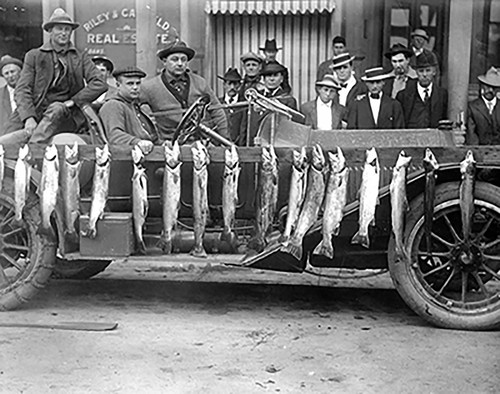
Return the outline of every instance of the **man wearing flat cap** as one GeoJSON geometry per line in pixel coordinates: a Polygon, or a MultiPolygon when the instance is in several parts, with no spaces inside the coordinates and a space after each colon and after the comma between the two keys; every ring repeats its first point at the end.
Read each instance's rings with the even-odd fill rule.
{"type": "Polygon", "coordinates": [[[336,80],[334,76],[330,74],[326,74],[323,79],[315,83],[315,87],[317,94],[317,98],[302,104],[300,112],[305,115],[305,124],[310,125],[312,129],[327,130],[342,129],[342,121],[345,115],[346,108],[341,106],[335,98],[341,87],[336,80]]]}
{"type": "Polygon", "coordinates": [[[243,107],[236,108],[230,106],[238,103],[238,92],[242,83],[242,78],[239,72],[236,68],[228,68],[228,69],[223,76],[218,76],[223,82],[224,96],[219,98],[219,101],[223,104],[228,106],[225,111],[228,122],[228,128],[231,139],[234,143],[238,139],[243,115],[247,108],[243,107]]]}
{"type": "Polygon", "coordinates": [[[347,108],[352,101],[357,97],[366,93],[366,86],[362,82],[357,80],[353,71],[353,61],[356,57],[351,55],[347,52],[334,56],[332,60],[332,68],[337,79],[342,88],[339,91],[339,103],[347,108]]]}
{"type": "Polygon", "coordinates": [[[101,108],[106,99],[114,94],[116,90],[115,86],[108,84],[114,70],[114,65],[112,61],[107,57],[103,55],[96,55],[92,57],[92,60],[99,71],[103,80],[107,83],[108,90],[92,103],[93,108],[97,111],[101,108]]]}
{"type": "Polygon", "coordinates": [[[405,88],[408,80],[415,80],[417,77],[417,73],[410,65],[410,59],[413,53],[404,45],[397,43],[391,47],[389,51],[383,55],[390,61],[393,68],[392,73],[393,78],[388,79],[385,83],[383,92],[391,97],[396,98],[398,92],[405,88]]]}
{"type": "Polygon", "coordinates": [[[319,65],[317,71],[317,80],[319,81],[323,79],[324,75],[329,74],[334,74],[333,67],[333,57],[341,54],[347,52],[346,45],[346,41],[344,37],[340,36],[335,36],[332,41],[332,54],[333,52],[332,58],[326,60],[319,65]]]}
{"type": "Polygon", "coordinates": [[[158,133],[152,121],[141,109],[139,103],[140,90],[142,79],[146,77],[146,73],[137,67],[125,67],[114,71],[113,74],[116,80],[117,88],[113,95],[107,98],[100,111],[100,115],[108,139],[111,144],[124,145],[138,145],[145,153],[149,153],[153,146],[158,140],[158,133]]]}
{"type": "Polygon", "coordinates": [[[400,103],[388,95],[383,93],[384,84],[387,79],[391,78],[391,74],[387,72],[381,67],[375,67],[366,70],[364,74],[361,78],[367,86],[368,93],[359,97],[350,104],[347,110],[347,129],[399,129],[404,128],[404,121],[402,109],[400,103]]]}
{"type": "Polygon", "coordinates": [[[397,99],[402,105],[405,121],[405,127],[409,129],[437,128],[440,120],[447,119],[448,94],[446,89],[439,87],[435,82],[437,72],[438,62],[436,56],[431,52],[425,52],[418,56],[416,64],[417,80],[408,82],[406,88],[397,94],[397,99]]]}
{"type": "MultiPolygon", "coordinates": [[[[16,85],[20,77],[20,73],[23,65],[21,61],[8,55],[4,55],[0,60],[0,73],[6,82],[6,85],[0,88],[0,128],[3,128],[6,123],[13,112],[17,107],[14,97],[14,93],[16,85]]],[[[0,136],[4,130],[0,129],[0,136]]]]}
{"type": "Polygon", "coordinates": [[[11,118],[7,127],[7,132],[14,132],[1,137],[0,143],[24,143],[28,141],[34,143],[49,143],[51,137],[59,132],[68,130],[77,131],[86,125],[84,116],[80,109],[91,103],[107,90],[107,85],[103,80],[91,59],[86,53],[78,51],[70,41],[71,34],[79,25],[61,8],[57,8],[47,22],[43,24],[43,29],[49,33],[49,41],[39,48],[33,49],[26,54],[23,68],[15,92],[17,107],[11,118]]]}
{"type": "Polygon", "coordinates": [[[246,91],[251,88],[255,89],[259,91],[263,89],[263,85],[261,83],[261,77],[260,72],[262,68],[263,59],[253,52],[248,52],[243,54],[240,59],[242,64],[243,70],[243,79],[242,84],[238,93],[238,101],[246,101],[245,94],[246,91]]]}
{"type": "Polygon", "coordinates": [[[191,73],[188,69],[188,62],[195,56],[195,51],[187,46],[184,42],[177,40],[158,51],[157,55],[164,67],[161,74],[144,82],[141,89],[141,102],[150,106],[151,110],[155,113],[162,112],[155,115],[160,141],[171,140],[184,112],[198,99],[205,96],[209,96],[210,104],[202,121],[204,124],[224,137],[229,138],[225,113],[220,107],[220,102],[206,80],[197,74],[191,73]]]}
{"type": "Polygon", "coordinates": [[[477,76],[480,83],[480,97],[468,103],[467,118],[466,145],[500,145],[500,106],[497,95],[500,91],[500,69],[491,67],[485,75],[477,76]]]}

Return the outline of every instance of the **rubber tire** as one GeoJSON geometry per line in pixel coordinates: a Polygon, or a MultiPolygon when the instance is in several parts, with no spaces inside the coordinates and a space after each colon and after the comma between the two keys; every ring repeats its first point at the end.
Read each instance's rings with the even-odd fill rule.
{"type": "Polygon", "coordinates": [[[108,260],[103,261],[81,260],[77,260],[69,261],[57,258],[53,269],[53,277],[57,279],[74,279],[83,280],[88,279],[98,274],[106,269],[112,261],[108,260]]]}
{"type": "MultiPolygon", "coordinates": [[[[0,289],[0,311],[5,311],[17,308],[31,299],[47,284],[51,276],[56,254],[56,243],[45,236],[37,234],[38,227],[40,222],[39,199],[33,192],[29,192],[26,206],[23,216],[27,231],[30,261],[21,274],[15,281],[5,288],[0,289]]],[[[5,205],[14,209],[14,187],[12,179],[5,178],[3,184],[3,188],[0,194],[0,203],[5,205]]]]}
{"type": "MultiPolygon", "coordinates": [[[[444,328],[466,330],[492,330],[500,327],[500,303],[497,304],[495,309],[473,315],[461,313],[457,310],[448,310],[438,303],[433,301],[432,297],[418,281],[413,276],[410,261],[396,261],[394,252],[395,244],[392,236],[388,246],[388,262],[390,274],[395,287],[407,305],[415,312],[427,321],[436,326],[444,328]]],[[[408,212],[404,236],[406,250],[410,251],[413,247],[408,244],[408,237],[417,223],[424,213],[423,193],[410,202],[410,208],[408,212]]],[[[477,182],[475,188],[475,200],[488,202],[500,208],[500,188],[489,183],[477,182]]],[[[458,199],[459,193],[459,183],[445,183],[436,187],[435,206],[450,200],[458,199]]]]}

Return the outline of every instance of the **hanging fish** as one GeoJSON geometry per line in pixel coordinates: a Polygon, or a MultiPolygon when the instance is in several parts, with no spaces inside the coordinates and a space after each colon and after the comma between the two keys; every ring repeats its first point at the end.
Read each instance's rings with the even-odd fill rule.
{"type": "Polygon", "coordinates": [[[238,200],[238,185],[240,170],[238,153],[235,145],[230,146],[232,147],[225,150],[225,166],[223,178],[222,199],[222,206],[224,226],[221,236],[221,241],[228,242],[234,251],[237,247],[237,238],[234,232],[234,227],[236,207],[238,200]]]}
{"type": "Polygon", "coordinates": [[[432,225],[434,209],[435,187],[437,172],[439,165],[434,155],[431,150],[427,147],[423,161],[423,165],[425,172],[425,181],[424,204],[424,229],[426,241],[426,245],[427,253],[430,254],[432,248],[431,245],[431,241],[432,225]]]}
{"type": "Polygon", "coordinates": [[[210,161],[207,148],[200,141],[196,141],[191,148],[193,156],[193,206],[194,228],[194,245],[190,253],[192,255],[198,257],[207,257],[207,254],[203,246],[203,241],[208,214],[208,165],[210,161]]]}
{"type": "Polygon", "coordinates": [[[330,173],[327,185],[324,205],[324,209],[322,221],[322,231],[323,239],[314,250],[312,254],[319,255],[323,255],[331,259],[334,257],[334,248],[332,240],[334,235],[339,235],[341,222],[343,218],[343,212],[347,199],[347,186],[349,170],[345,165],[345,158],[342,151],[339,146],[336,154],[328,152],[330,167],[330,173]]]}
{"type": "Polygon", "coordinates": [[[358,232],[352,238],[351,243],[356,244],[360,244],[366,248],[369,248],[370,243],[369,234],[369,226],[375,225],[375,213],[378,202],[378,194],[380,178],[380,168],[377,154],[375,148],[372,148],[366,151],[366,158],[363,171],[360,189],[359,224],[358,232]]]}
{"type": "Polygon", "coordinates": [[[31,157],[29,147],[27,144],[19,148],[19,152],[15,167],[14,184],[15,208],[15,219],[17,222],[21,222],[23,217],[23,211],[29,191],[31,175],[31,165],[29,161],[31,157]]]}
{"type": "Polygon", "coordinates": [[[146,253],[146,248],[143,237],[143,227],[149,210],[148,199],[147,180],[146,171],[143,165],[144,154],[138,144],[132,148],[132,155],[134,166],[134,170],[132,178],[132,191],[133,213],[134,227],[139,253],[144,254],[146,253]]]}
{"type": "Polygon", "coordinates": [[[66,145],[64,159],[62,162],[60,173],[60,183],[63,206],[64,218],[64,228],[66,236],[75,237],[77,236],[75,226],[80,215],[79,205],[80,201],[80,187],[79,176],[82,163],[79,159],[78,149],[78,145],[75,141],[74,146],[66,145]]]}
{"type": "Polygon", "coordinates": [[[163,208],[163,231],[161,237],[160,244],[164,253],[169,254],[172,252],[172,233],[175,229],[177,221],[178,213],[180,208],[181,188],[181,167],[182,163],[180,159],[180,149],[177,141],[175,141],[172,148],[166,145],[164,146],[165,162],[162,194],[163,208]]]}
{"type": "Polygon", "coordinates": [[[0,144],[0,193],[3,187],[3,183],[5,171],[5,151],[3,145],[0,144]]]}
{"type": "Polygon", "coordinates": [[[51,224],[51,216],[55,209],[59,187],[59,161],[57,147],[53,144],[46,146],[42,167],[41,179],[38,193],[40,196],[40,211],[41,221],[39,229],[39,233],[54,236],[54,231],[51,224]]]}
{"type": "Polygon", "coordinates": [[[462,233],[464,242],[468,242],[470,239],[471,228],[474,211],[474,193],[475,181],[476,163],[472,151],[468,150],[465,159],[460,164],[460,170],[462,178],[459,191],[462,225],[462,233]]]}

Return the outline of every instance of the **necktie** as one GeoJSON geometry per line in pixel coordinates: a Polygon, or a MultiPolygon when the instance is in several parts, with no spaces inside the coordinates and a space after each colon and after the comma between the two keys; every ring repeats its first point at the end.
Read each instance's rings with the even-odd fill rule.
{"type": "Polygon", "coordinates": [[[370,94],[370,97],[373,99],[380,99],[380,93],[374,93],[370,94]]]}
{"type": "Polygon", "coordinates": [[[488,103],[487,101],[488,110],[490,115],[492,114],[493,110],[493,104],[490,100],[488,103]]]}
{"type": "Polygon", "coordinates": [[[425,89],[424,90],[424,103],[427,103],[429,99],[429,89],[427,88],[425,89]]]}

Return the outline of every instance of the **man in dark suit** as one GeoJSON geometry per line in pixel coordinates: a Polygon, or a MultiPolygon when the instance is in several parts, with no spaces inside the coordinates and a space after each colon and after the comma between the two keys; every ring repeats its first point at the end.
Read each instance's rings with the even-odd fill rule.
{"type": "Polygon", "coordinates": [[[353,71],[353,61],[355,57],[346,52],[333,57],[332,62],[332,67],[341,86],[341,88],[338,93],[339,97],[339,103],[346,107],[357,97],[366,93],[366,86],[355,78],[353,71]]]}
{"type": "MultiPolygon", "coordinates": [[[[321,81],[326,74],[333,74],[333,58],[331,58],[324,61],[318,66],[317,75],[317,81],[321,81]]],[[[344,37],[340,36],[335,36],[332,41],[332,47],[333,57],[343,53],[346,52],[346,41],[344,37]]]]}
{"type": "Polygon", "coordinates": [[[417,57],[416,64],[417,80],[409,82],[404,90],[398,93],[397,100],[401,103],[403,110],[406,128],[414,129],[425,128],[437,128],[440,120],[447,119],[448,93],[445,88],[440,88],[435,82],[438,63],[436,56],[432,53],[424,53],[417,57]]]}
{"type": "MultiPolygon", "coordinates": [[[[23,65],[21,61],[8,55],[4,55],[0,60],[0,73],[6,82],[6,85],[0,89],[0,127],[3,128],[13,111],[18,107],[14,99],[14,90],[20,77],[21,70],[23,65]]],[[[0,134],[4,134],[1,128],[0,130],[0,134]]]]}
{"type": "Polygon", "coordinates": [[[305,124],[312,126],[313,129],[328,130],[341,129],[345,111],[345,107],[341,106],[335,99],[340,86],[332,75],[326,74],[322,80],[316,82],[315,87],[316,85],[317,99],[302,104],[300,112],[305,115],[305,124]]]}
{"type": "Polygon", "coordinates": [[[388,59],[389,59],[393,68],[392,72],[393,78],[388,79],[385,84],[383,91],[391,97],[396,99],[397,93],[406,87],[408,81],[417,79],[416,71],[410,66],[410,59],[413,53],[405,46],[399,43],[392,46],[388,52],[383,55],[388,59]]]}
{"type": "Polygon", "coordinates": [[[382,67],[374,67],[376,68],[367,69],[361,78],[365,83],[367,87],[368,93],[358,98],[351,103],[348,108],[347,121],[347,128],[352,129],[397,129],[404,128],[404,119],[400,103],[389,96],[382,91],[386,79],[391,78],[391,74],[385,72],[382,67]]]}
{"type": "MultiPolygon", "coordinates": [[[[242,77],[236,68],[229,68],[223,76],[219,76],[217,77],[223,80],[224,96],[218,98],[221,104],[230,106],[236,104],[238,100],[238,92],[242,84],[242,77]]],[[[246,107],[226,107],[225,111],[228,122],[228,130],[232,141],[235,142],[238,140],[240,133],[240,128],[242,120],[246,107]]]]}
{"type": "Polygon", "coordinates": [[[477,76],[480,83],[480,97],[468,103],[467,118],[466,145],[500,145],[500,107],[497,96],[500,91],[500,70],[492,66],[485,75],[477,76]]]}

